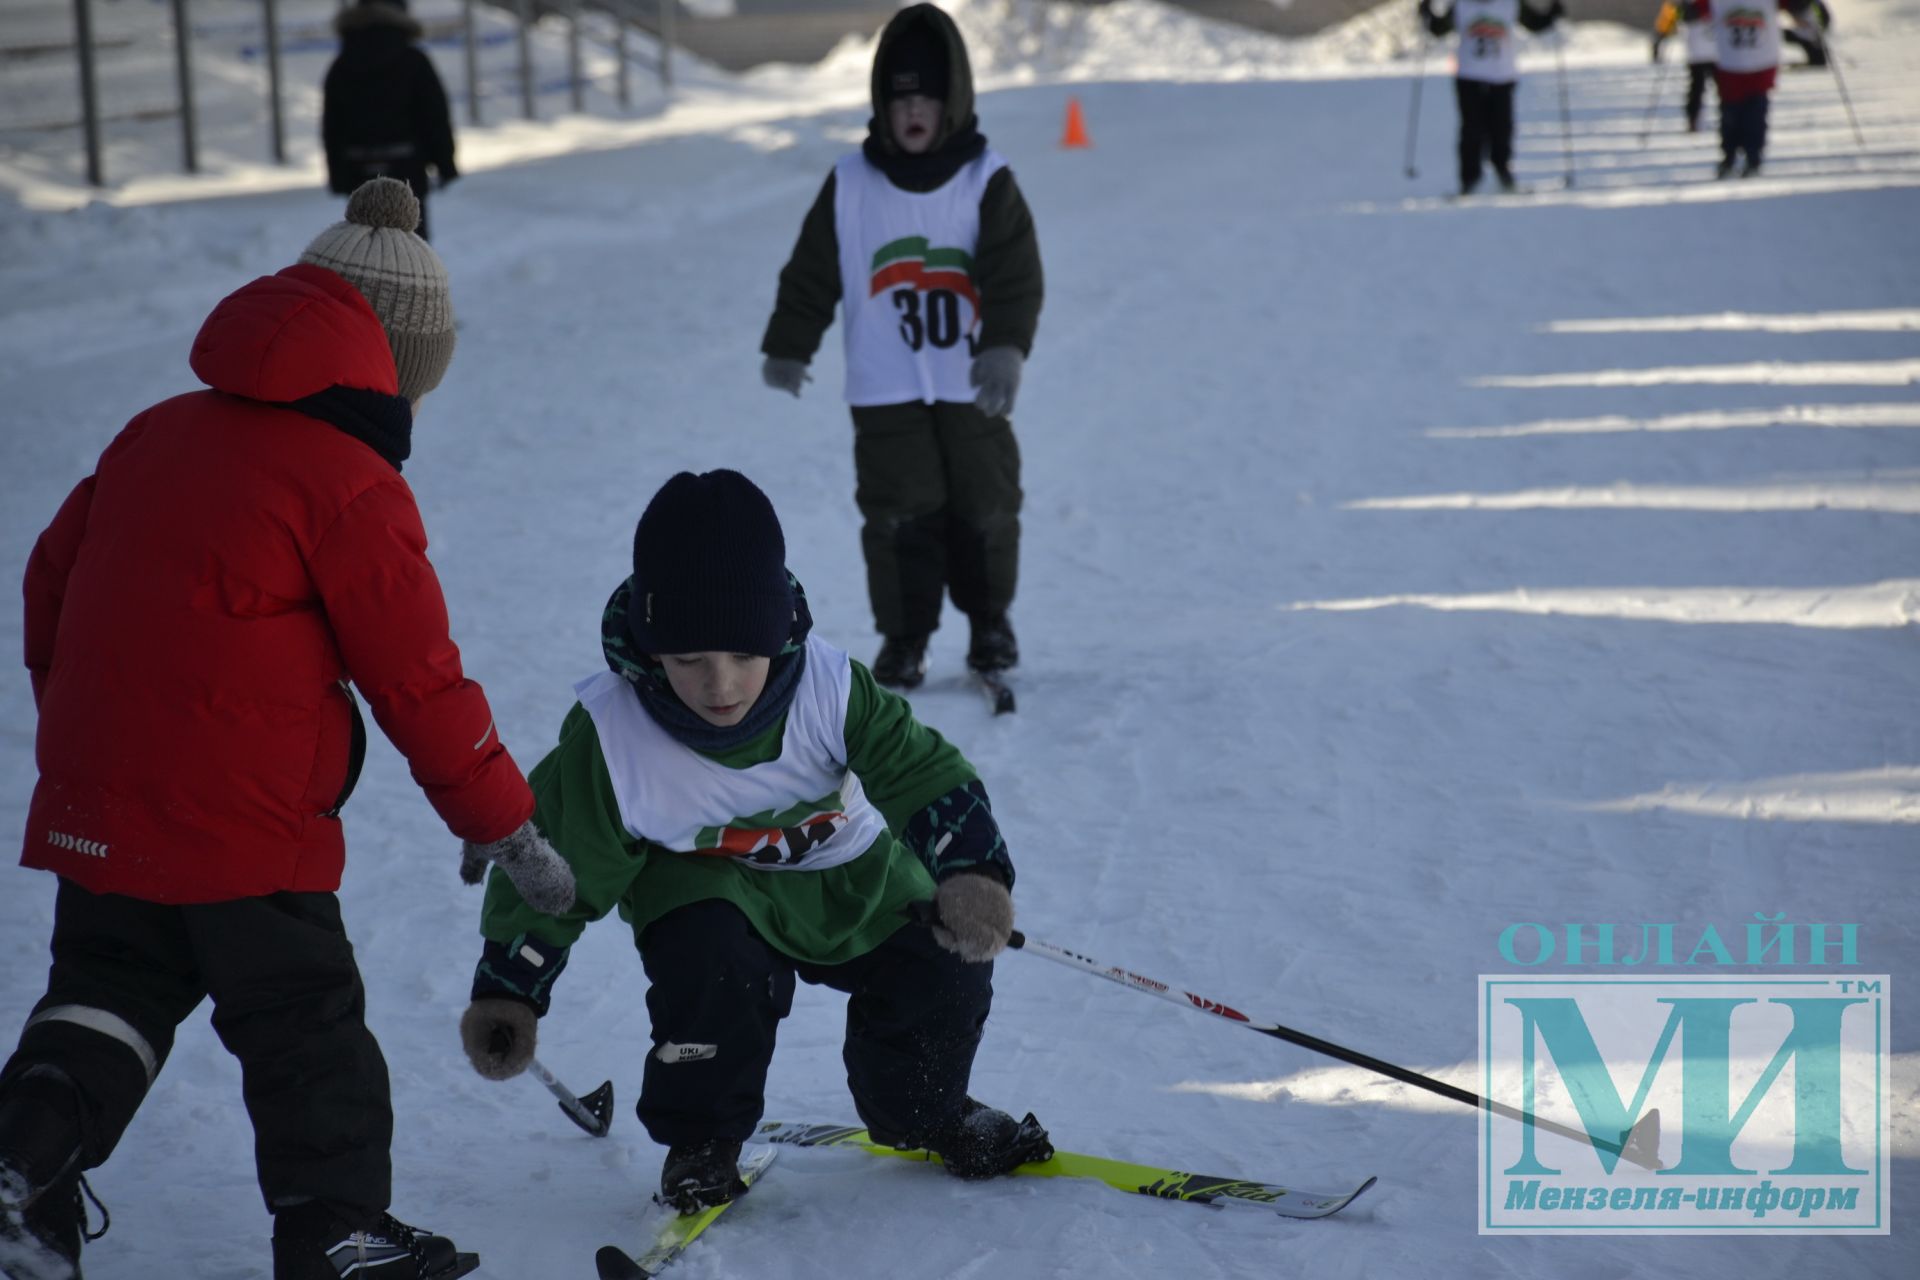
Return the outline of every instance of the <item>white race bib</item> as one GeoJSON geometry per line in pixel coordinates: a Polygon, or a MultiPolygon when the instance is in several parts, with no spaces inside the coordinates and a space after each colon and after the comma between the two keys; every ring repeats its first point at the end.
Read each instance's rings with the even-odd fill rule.
{"type": "Polygon", "coordinates": [[[846,361],[846,400],[853,406],[942,401],[971,402],[976,393],[968,381],[980,324],[980,302],[975,284],[973,256],[979,237],[979,206],[989,180],[1006,162],[990,149],[967,164],[937,190],[921,193],[900,190],[858,152],[845,156],[835,167],[835,217],[840,256],[846,361]]]}
{"type": "Polygon", "coordinates": [[[727,857],[760,870],[819,870],[849,862],[869,849],[887,830],[884,818],[867,800],[857,777],[847,768],[844,735],[852,672],[847,653],[810,637],[805,667],[787,714],[779,757],[743,768],[730,768],[678,742],[650,717],[626,679],[607,670],[578,682],[573,690],[593,720],[624,826],[630,835],[687,855],[727,857]]]}

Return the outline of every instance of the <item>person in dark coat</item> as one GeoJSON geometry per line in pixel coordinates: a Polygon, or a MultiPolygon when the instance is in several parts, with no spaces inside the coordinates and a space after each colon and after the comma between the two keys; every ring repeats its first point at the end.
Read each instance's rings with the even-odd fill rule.
{"type": "Polygon", "coordinates": [[[322,129],[331,192],[349,196],[371,177],[390,176],[406,181],[421,205],[418,236],[429,239],[427,203],[431,174],[443,187],[458,178],[453,127],[446,93],[429,56],[414,43],[423,35],[421,25],[407,13],[406,0],[363,0],[335,15],[335,28],[341,38],[341,48],[324,79],[322,129]]]}
{"type": "MultiPolygon", "coordinates": [[[[403,479],[415,406],[440,381],[454,350],[453,318],[444,265],[413,233],[418,205],[401,181],[373,180],[292,267],[244,286],[217,304],[192,343],[190,366],[208,387],[163,401],[132,418],[62,505],[30,555],[23,584],[25,655],[37,711],[37,780],[25,824],[22,865],[57,875],[49,979],[0,1075],[0,1261],[40,1254],[31,1276],[71,1274],[86,1230],[81,1174],[107,1161],[167,1061],[178,1025],[210,997],[213,1027],[242,1066],[260,1189],[274,1220],[274,1280],[384,1280],[439,1280],[469,1271],[473,1256],[388,1214],[393,1120],[386,1063],[365,1018],[365,994],[336,896],[346,855],[340,813],[354,787],[366,739],[354,687],[462,845],[462,875],[475,881],[490,859],[550,911],[572,904],[573,876],[530,823],[535,797],[498,735],[485,693],[464,675],[413,494],[403,479]]],[[[189,1253],[170,1270],[197,1274],[189,1253]]]]}
{"type": "Polygon", "coordinates": [[[995,673],[1017,665],[1019,651],[1008,613],[1016,588],[1020,535],[1020,456],[1010,417],[1043,302],[1044,281],[1034,221],[1012,171],[979,131],[970,66],[963,37],[946,12],[924,2],[898,10],[879,36],[871,77],[872,120],[862,148],[842,158],[821,188],[779,279],[775,305],[761,343],[763,381],[798,397],[813,356],[838,307],[842,314],[862,538],[876,628],[886,639],[871,667],[881,684],[910,689],[923,682],[927,648],[947,595],[970,620],[969,667],[995,673]]]}

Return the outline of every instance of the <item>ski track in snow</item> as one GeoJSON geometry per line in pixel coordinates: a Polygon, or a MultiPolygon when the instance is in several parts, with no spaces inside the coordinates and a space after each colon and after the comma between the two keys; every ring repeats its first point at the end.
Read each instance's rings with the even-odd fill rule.
{"type": "MultiPolygon", "coordinates": [[[[1131,1],[1076,29],[1087,66],[1026,75],[1003,49],[981,124],[1018,173],[1039,224],[1049,296],[1016,416],[1026,466],[1018,715],[997,718],[960,678],[966,625],[949,614],[915,707],[979,765],[1019,867],[1019,924],[1031,934],[1443,1078],[1472,1078],[1475,974],[1503,969],[1495,939],[1513,921],[1673,921],[1735,929],[1759,912],[1860,925],[1864,972],[1914,973],[1920,947],[1912,917],[1920,736],[1913,592],[1920,443],[1912,378],[1788,385],[1792,369],[1911,369],[1920,354],[1913,323],[1845,321],[1920,309],[1919,5],[1895,0],[1842,13],[1848,83],[1873,155],[1860,155],[1829,78],[1784,74],[1772,114],[1778,176],[1713,185],[1711,140],[1678,132],[1676,102],[1639,146],[1651,82],[1641,35],[1568,70],[1580,184],[1564,192],[1553,58],[1536,48],[1519,94],[1518,167],[1536,195],[1446,201],[1453,125],[1449,87],[1430,58],[1416,183],[1401,176],[1409,79],[1249,60],[1246,80],[1184,83],[1123,75],[1129,14],[1142,68],[1170,17],[1131,1]],[[1084,104],[1093,150],[1055,148],[1068,91],[1084,104]]],[[[409,464],[464,656],[524,767],[553,740],[574,679],[599,667],[597,628],[645,499],[671,470],[739,466],[770,490],[823,635],[871,657],[837,326],[797,404],[760,386],[756,344],[801,214],[866,117],[859,103],[859,51],[812,71],[699,82],[643,141],[478,168],[432,206],[462,325],[452,373],[422,411],[409,464]]],[[[1484,1238],[1474,1234],[1474,1115],[1279,1043],[1024,956],[1005,957],[973,1085],[980,1098],[1041,1117],[1062,1147],[1329,1189],[1382,1180],[1339,1218],[1301,1223],[1143,1200],[1059,1179],[959,1185],[929,1167],[796,1150],[672,1270],[679,1277],[1335,1277],[1908,1276],[1915,1270],[1916,1035],[1895,1021],[1895,1228],[1891,1238],[1484,1238]]],[[[586,932],[542,1027],[541,1059],[579,1093],[611,1077],[619,1104],[609,1139],[580,1135],[535,1081],[482,1082],[458,1050],[480,898],[456,881],[457,849],[377,734],[347,819],[346,912],[396,1091],[395,1212],[484,1253],[483,1277],[588,1275],[597,1245],[642,1241],[660,1157],[631,1114],[647,1039],[643,972],[617,920],[586,932]]],[[[290,261],[338,205],[307,187],[49,213],[0,200],[0,562],[22,566],[40,528],[128,416],[191,385],[186,347],[217,297],[290,261]]],[[[113,1161],[92,1177],[115,1227],[86,1253],[90,1280],[189,1273],[212,1280],[262,1276],[268,1255],[237,1068],[197,1013],[113,1161]]],[[[851,1120],[839,1056],[844,1000],[803,986],[769,1079],[769,1119],[851,1120]]],[[[0,1024],[17,1025],[42,990],[52,879],[0,869],[0,1024]]],[[[19,671],[0,685],[0,814],[18,831],[34,779],[31,692],[19,671]]],[[[0,640],[19,652],[17,605],[0,640]]]]}

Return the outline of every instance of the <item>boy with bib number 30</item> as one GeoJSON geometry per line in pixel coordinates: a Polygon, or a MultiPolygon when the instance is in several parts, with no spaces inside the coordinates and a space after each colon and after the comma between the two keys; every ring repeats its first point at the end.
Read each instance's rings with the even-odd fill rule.
{"type": "Polygon", "coordinates": [[[971,622],[968,666],[986,674],[1013,667],[1019,654],[1008,616],[1016,585],[1020,531],[1020,457],[1009,418],[1043,301],[1042,267],[1032,217],[1010,169],[979,132],[966,47],[950,16],[929,3],[900,9],[879,36],[872,77],[872,117],[863,147],[839,160],[807,215],[779,282],[776,303],[761,345],[765,384],[797,396],[837,304],[844,312],[846,391],[855,430],[856,500],[863,518],[862,543],[876,628],[885,639],[871,670],[880,683],[909,690],[924,679],[927,647],[947,594],[971,622]]]}

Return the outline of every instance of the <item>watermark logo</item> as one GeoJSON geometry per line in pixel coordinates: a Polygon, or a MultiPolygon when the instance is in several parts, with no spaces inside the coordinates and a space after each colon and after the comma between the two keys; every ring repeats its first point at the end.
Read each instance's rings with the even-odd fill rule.
{"type": "Polygon", "coordinates": [[[1889,979],[1884,975],[1729,975],[1482,975],[1479,980],[1482,1095],[1490,1104],[1480,1123],[1479,1231],[1483,1234],[1885,1234],[1889,1233],[1889,979]]]}

